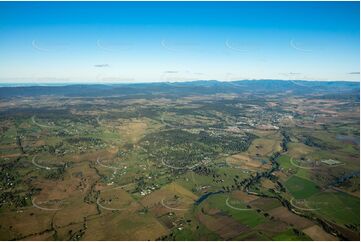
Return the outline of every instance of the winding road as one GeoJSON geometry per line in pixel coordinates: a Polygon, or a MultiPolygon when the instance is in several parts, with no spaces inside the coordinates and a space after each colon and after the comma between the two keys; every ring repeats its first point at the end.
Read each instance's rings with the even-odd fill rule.
{"type": "Polygon", "coordinates": [[[292,198],[290,201],[290,204],[294,207],[300,210],[309,211],[313,211],[321,209],[319,208],[305,208],[299,207],[293,203],[295,199],[296,198],[292,198]]]}
{"type": "Polygon", "coordinates": [[[32,162],[36,167],[48,170],[54,169],[58,169],[56,168],[54,168],[40,165],[35,162],[35,160],[36,156],[35,155],[32,159],[32,162]]]}
{"type": "Polygon", "coordinates": [[[174,208],[169,206],[164,203],[164,197],[161,201],[161,205],[168,209],[178,211],[185,211],[190,209],[188,208],[174,208]]]}
{"type": "Polygon", "coordinates": [[[36,208],[46,211],[57,211],[63,209],[61,208],[48,208],[42,207],[35,203],[35,198],[33,198],[32,201],[32,205],[36,208]]]}
{"type": "MultiPolygon", "coordinates": [[[[113,208],[107,207],[101,204],[100,201],[100,199],[102,198],[98,197],[96,202],[99,207],[106,210],[113,211],[122,211],[127,210],[132,202],[126,207],[124,208],[113,208]]],[[[117,187],[104,190],[103,191],[103,192],[113,190],[121,189],[130,185],[131,184],[126,184],[128,185],[119,186],[117,187]]]]}
{"type": "Polygon", "coordinates": [[[31,119],[34,124],[40,127],[45,128],[54,128],[54,126],[51,126],[38,123],[35,119],[35,115],[34,117],[33,115],[31,119]]]}
{"type": "Polygon", "coordinates": [[[240,211],[247,211],[252,210],[254,209],[248,208],[239,208],[235,207],[230,204],[229,203],[229,196],[226,200],[226,205],[232,209],[234,209],[240,211]]]}
{"type": "Polygon", "coordinates": [[[123,169],[123,168],[111,166],[105,165],[100,162],[99,158],[98,156],[96,163],[103,167],[104,167],[117,170],[122,169],[123,169]]]}

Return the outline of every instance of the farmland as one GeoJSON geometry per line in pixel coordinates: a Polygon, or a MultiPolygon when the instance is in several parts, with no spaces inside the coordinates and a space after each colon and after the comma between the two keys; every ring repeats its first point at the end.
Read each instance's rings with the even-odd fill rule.
{"type": "Polygon", "coordinates": [[[226,83],[209,81],[178,84],[149,84],[135,85],[50,87],[43,89],[36,87],[19,88],[15,87],[0,88],[0,240],[336,240],[345,239],[358,240],[360,231],[359,156],[359,85],[342,83],[336,88],[322,83],[315,88],[301,87],[285,81],[281,90],[278,81],[268,82],[275,88],[265,89],[262,81],[226,83]]]}

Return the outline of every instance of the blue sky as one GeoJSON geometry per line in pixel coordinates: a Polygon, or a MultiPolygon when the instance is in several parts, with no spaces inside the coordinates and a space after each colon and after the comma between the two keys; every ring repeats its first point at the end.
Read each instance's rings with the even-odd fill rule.
{"type": "Polygon", "coordinates": [[[226,81],[246,79],[337,80],[359,81],[360,49],[359,2],[152,2],[32,2],[0,2],[0,82],[150,82],[167,81],[216,80],[226,81]]]}

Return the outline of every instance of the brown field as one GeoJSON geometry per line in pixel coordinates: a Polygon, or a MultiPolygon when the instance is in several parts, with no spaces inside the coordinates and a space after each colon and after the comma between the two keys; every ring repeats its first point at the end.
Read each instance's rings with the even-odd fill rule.
{"type": "Polygon", "coordinates": [[[269,211],[269,214],[274,217],[291,225],[299,229],[303,229],[311,226],[315,224],[314,223],[302,217],[296,215],[289,211],[287,208],[283,207],[279,207],[269,211]]]}
{"type": "Polygon", "coordinates": [[[315,150],[312,148],[301,143],[289,143],[289,150],[288,152],[291,157],[298,158],[301,156],[303,156],[309,154],[315,150]]]}
{"type": "MultiPolygon", "coordinates": [[[[130,211],[134,211],[138,210],[142,208],[142,206],[133,199],[127,192],[120,188],[116,188],[110,189],[105,188],[102,190],[100,190],[99,201],[99,203],[103,206],[107,208],[114,209],[118,209],[130,211]]],[[[105,209],[101,208],[99,208],[103,211],[105,209]]]]}
{"type": "Polygon", "coordinates": [[[286,230],[289,226],[285,223],[281,221],[272,221],[272,220],[265,223],[263,223],[257,226],[254,228],[265,233],[271,237],[272,237],[286,230]]]}
{"type": "Polygon", "coordinates": [[[247,169],[251,170],[264,168],[265,169],[267,168],[267,164],[263,164],[259,161],[251,158],[246,154],[240,153],[242,154],[238,154],[227,157],[226,160],[229,164],[242,167],[243,169],[247,169]]]}
{"type": "Polygon", "coordinates": [[[117,129],[122,138],[123,139],[128,141],[129,142],[134,144],[135,143],[140,139],[145,132],[148,126],[147,122],[144,120],[138,120],[129,122],[127,121],[122,123],[117,129]]]}
{"type": "Polygon", "coordinates": [[[38,233],[40,231],[44,231],[51,228],[50,226],[54,212],[44,211],[38,209],[33,207],[29,207],[21,210],[23,212],[2,213],[2,219],[0,219],[0,237],[6,240],[9,238],[19,238],[29,235],[38,233]],[[10,237],[6,235],[5,231],[10,232],[10,237]],[[2,231],[4,228],[4,232],[2,231]]]}
{"type": "Polygon", "coordinates": [[[245,225],[242,225],[232,218],[227,216],[220,213],[219,213],[212,215],[207,215],[202,213],[198,213],[197,215],[197,219],[209,229],[219,235],[222,239],[227,240],[235,237],[241,233],[244,233],[251,230],[245,225]]]}
{"type": "Polygon", "coordinates": [[[253,157],[255,156],[259,156],[263,157],[268,156],[272,154],[272,152],[279,151],[281,150],[280,144],[281,142],[281,140],[279,140],[274,137],[271,137],[274,139],[264,139],[266,138],[256,139],[254,140],[251,145],[247,151],[248,154],[253,157]]]}
{"type": "Polygon", "coordinates": [[[312,226],[303,230],[304,233],[309,236],[312,240],[319,241],[334,241],[339,240],[334,236],[325,232],[320,226],[316,225],[315,225],[313,226],[312,226]]]}
{"type": "Polygon", "coordinates": [[[16,158],[21,156],[25,156],[23,154],[19,153],[15,153],[13,154],[4,154],[0,155],[0,158],[16,158]]]}
{"type": "Polygon", "coordinates": [[[262,197],[260,197],[250,202],[250,205],[253,207],[259,208],[267,212],[268,211],[280,206],[281,206],[281,204],[277,199],[262,197]]]}
{"type": "Polygon", "coordinates": [[[33,183],[34,187],[41,187],[42,189],[39,194],[39,195],[36,196],[36,201],[58,200],[62,200],[67,199],[76,195],[80,194],[80,192],[77,187],[76,177],[72,179],[70,179],[59,182],[60,181],[52,181],[42,180],[34,181],[33,183]]]}
{"type": "Polygon", "coordinates": [[[150,194],[143,197],[140,202],[144,207],[148,207],[157,217],[162,215],[168,212],[173,212],[177,214],[182,214],[186,213],[189,208],[193,205],[193,203],[197,198],[197,196],[177,183],[174,182],[165,186],[160,189],[155,191],[150,194]],[[181,199],[181,203],[171,202],[175,195],[181,199]],[[170,209],[162,205],[162,200],[165,205],[176,209],[174,210],[170,209]]]}
{"type": "Polygon", "coordinates": [[[276,171],[272,173],[274,174],[274,175],[278,177],[280,177],[278,178],[282,181],[286,181],[288,178],[287,174],[283,171],[276,171]]]}
{"type": "Polygon", "coordinates": [[[226,160],[230,165],[239,166],[244,169],[254,170],[265,169],[270,169],[270,164],[268,163],[264,164],[259,160],[263,159],[267,160],[267,159],[273,152],[281,150],[280,144],[280,140],[278,140],[278,136],[275,135],[274,132],[266,131],[262,131],[261,134],[265,136],[274,138],[276,139],[264,139],[266,138],[255,139],[247,151],[227,157],[226,160]]]}
{"type": "Polygon", "coordinates": [[[83,221],[80,223],[72,223],[62,227],[58,227],[56,228],[58,240],[60,238],[69,239],[77,232],[83,229],[83,221]]]}
{"type": "Polygon", "coordinates": [[[67,200],[67,206],[66,206],[62,209],[57,211],[54,215],[53,221],[56,226],[60,227],[68,225],[72,223],[83,223],[84,217],[88,217],[89,216],[98,214],[98,212],[95,204],[90,204],[86,203],[83,201],[84,197],[82,196],[78,196],[67,200]]]}
{"type": "Polygon", "coordinates": [[[271,189],[275,188],[275,183],[268,179],[263,179],[265,178],[261,179],[261,183],[262,187],[269,189],[271,189]]]}
{"type": "Polygon", "coordinates": [[[108,212],[103,216],[90,220],[87,224],[87,229],[82,239],[85,240],[154,240],[161,236],[165,235],[167,233],[167,229],[156,219],[149,214],[141,214],[125,211],[118,211],[116,212],[108,212]]]}
{"type": "Polygon", "coordinates": [[[233,193],[232,191],[231,197],[236,198],[234,199],[240,200],[246,203],[249,203],[257,199],[258,199],[258,197],[254,195],[250,195],[242,191],[234,191],[233,193]]]}

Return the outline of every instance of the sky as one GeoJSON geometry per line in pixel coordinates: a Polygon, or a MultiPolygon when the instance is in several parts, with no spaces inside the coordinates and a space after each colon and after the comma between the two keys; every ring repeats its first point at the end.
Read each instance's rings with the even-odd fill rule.
{"type": "Polygon", "coordinates": [[[32,83],[103,82],[116,83],[206,80],[227,81],[249,79],[268,79],[338,81],[360,81],[360,10],[359,2],[0,2],[0,83],[32,83]]]}

